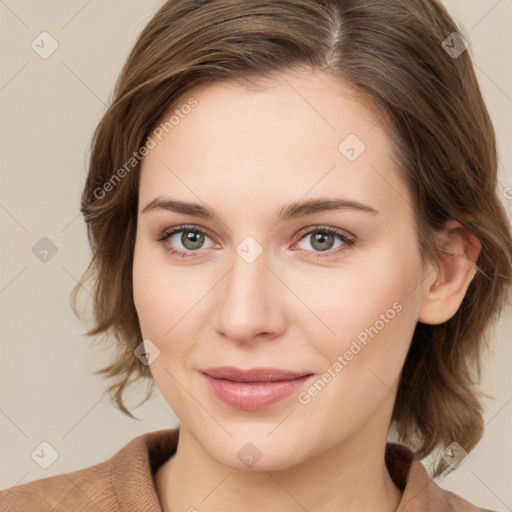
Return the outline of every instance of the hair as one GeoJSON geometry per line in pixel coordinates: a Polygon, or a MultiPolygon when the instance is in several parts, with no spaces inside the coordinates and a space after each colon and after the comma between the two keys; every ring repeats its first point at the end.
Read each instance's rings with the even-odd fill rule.
{"type": "MultiPolygon", "coordinates": [[[[72,306],[78,317],[77,294],[87,280],[93,279],[93,326],[86,334],[103,336],[115,349],[115,360],[97,372],[114,381],[107,390],[117,408],[134,418],[122,399],[127,385],[140,379],[152,381],[149,369],[133,353],[143,339],[133,299],[132,267],[136,228],[140,159],[134,159],[163,115],[196,87],[220,81],[232,81],[248,87],[279,73],[301,69],[321,70],[363,97],[387,125],[397,168],[411,193],[419,245],[423,261],[438,262],[443,252],[437,235],[448,220],[455,219],[482,243],[476,266],[477,271],[455,316],[437,326],[417,323],[402,371],[391,421],[400,441],[422,458],[455,441],[468,453],[483,436],[482,394],[477,389],[484,350],[489,348],[490,326],[496,322],[507,300],[512,272],[512,242],[508,218],[498,196],[497,170],[498,160],[495,133],[481,94],[468,50],[456,57],[447,53],[442,43],[455,32],[468,39],[437,0],[185,0],[171,0],[162,5],[139,36],[117,80],[111,101],[92,137],[89,169],[81,201],[93,257],[72,294],[72,306]]],[[[433,477],[453,470],[442,458],[434,468],[433,477]]]]}

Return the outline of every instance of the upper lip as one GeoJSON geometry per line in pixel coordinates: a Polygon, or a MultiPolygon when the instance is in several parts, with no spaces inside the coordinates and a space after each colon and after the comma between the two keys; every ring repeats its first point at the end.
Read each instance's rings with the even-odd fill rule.
{"type": "Polygon", "coordinates": [[[259,367],[245,370],[230,366],[223,366],[204,369],[201,372],[213,378],[223,379],[238,382],[260,382],[279,381],[297,379],[309,375],[313,375],[309,372],[297,372],[272,368],[259,367]]]}

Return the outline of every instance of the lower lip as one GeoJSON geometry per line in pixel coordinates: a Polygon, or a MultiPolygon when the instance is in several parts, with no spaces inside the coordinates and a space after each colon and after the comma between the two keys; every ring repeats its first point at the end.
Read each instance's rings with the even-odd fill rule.
{"type": "Polygon", "coordinates": [[[210,391],[222,402],[228,405],[242,410],[253,411],[262,409],[268,407],[281,400],[298,391],[314,375],[310,375],[295,379],[271,382],[247,383],[234,382],[221,379],[217,379],[204,374],[206,378],[210,391]]]}

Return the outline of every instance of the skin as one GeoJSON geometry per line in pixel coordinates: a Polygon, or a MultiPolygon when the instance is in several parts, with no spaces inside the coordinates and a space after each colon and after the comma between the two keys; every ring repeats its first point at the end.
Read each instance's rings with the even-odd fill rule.
{"type": "Polygon", "coordinates": [[[422,264],[415,231],[411,198],[394,165],[384,123],[351,91],[317,70],[283,74],[250,91],[234,83],[215,83],[195,89],[175,110],[192,95],[199,103],[145,156],[141,171],[137,232],[133,268],[133,294],[143,336],[159,347],[160,354],[150,366],[155,383],[181,422],[177,453],[157,470],[155,480],[163,511],[220,511],[394,511],[402,497],[386,469],[384,453],[399,376],[417,321],[434,324],[446,321],[457,311],[473,275],[480,243],[454,221],[447,224],[446,234],[458,256],[444,259],[440,267],[422,264]],[[209,391],[199,370],[209,367],[230,365],[246,369],[260,366],[311,372],[320,378],[366,327],[372,326],[396,303],[402,307],[307,405],[299,402],[297,393],[261,411],[238,410],[221,403],[209,391]],[[294,201],[341,197],[372,206],[378,214],[350,209],[317,213],[277,223],[275,214],[284,205],[294,201]],[[206,219],[160,209],[143,212],[144,206],[158,197],[210,205],[221,219],[206,219]],[[180,232],[165,242],[156,241],[162,232],[185,224],[208,229],[202,246],[184,245],[180,232]],[[345,245],[336,236],[324,242],[330,257],[313,240],[322,227],[332,227],[356,239],[356,246],[345,245]],[[337,147],[352,132],[367,148],[351,163],[337,147]],[[254,237],[263,251],[251,264],[237,254],[237,248],[246,237],[254,237]],[[249,441],[263,454],[251,469],[236,454],[249,441]],[[178,257],[165,251],[169,246],[197,257],[178,257]],[[301,237],[304,228],[316,228],[317,232],[301,237]]]}

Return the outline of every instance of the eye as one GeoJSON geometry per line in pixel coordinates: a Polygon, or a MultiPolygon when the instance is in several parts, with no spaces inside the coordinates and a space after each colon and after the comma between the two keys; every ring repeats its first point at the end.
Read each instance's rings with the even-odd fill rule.
{"type": "MultiPolygon", "coordinates": [[[[206,230],[198,226],[180,226],[164,231],[156,240],[163,244],[166,251],[171,254],[181,257],[196,257],[201,256],[200,250],[208,248],[203,247],[206,238],[211,239],[206,230]]],[[[329,227],[316,226],[305,231],[301,232],[299,243],[311,237],[310,241],[313,251],[306,249],[306,251],[316,253],[312,256],[316,258],[323,257],[332,256],[346,250],[350,247],[356,245],[356,239],[336,229],[329,227]],[[336,239],[340,242],[333,250],[336,239]]]]}
{"type": "Polygon", "coordinates": [[[198,255],[192,254],[205,247],[202,247],[206,238],[210,238],[205,229],[195,226],[178,226],[180,227],[173,228],[162,233],[157,240],[164,245],[166,251],[171,254],[183,257],[195,257],[198,255]],[[178,249],[174,248],[178,245],[178,249]],[[181,246],[184,250],[179,247],[181,246]]]}
{"type": "Polygon", "coordinates": [[[316,253],[312,256],[316,258],[322,257],[332,256],[346,250],[352,246],[356,245],[356,240],[335,228],[317,226],[313,228],[310,228],[306,231],[301,233],[300,243],[310,237],[310,244],[316,253]],[[333,249],[337,238],[341,243],[333,249]]]}

